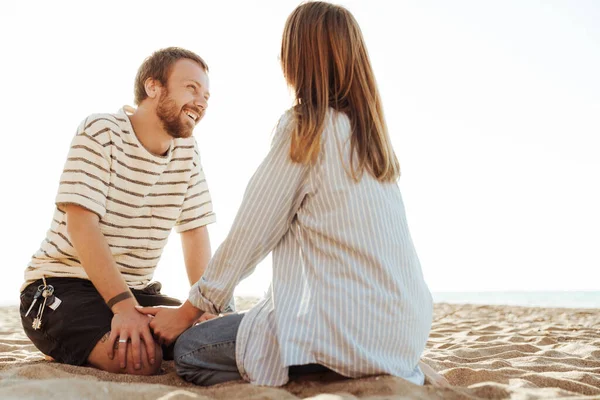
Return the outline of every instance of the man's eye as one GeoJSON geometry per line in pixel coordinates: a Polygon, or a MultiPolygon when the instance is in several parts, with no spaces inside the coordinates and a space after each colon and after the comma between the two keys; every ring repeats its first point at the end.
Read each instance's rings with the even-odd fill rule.
{"type": "Polygon", "coordinates": [[[196,91],[196,89],[194,85],[189,85],[186,87],[190,89],[194,92],[196,91]]]}

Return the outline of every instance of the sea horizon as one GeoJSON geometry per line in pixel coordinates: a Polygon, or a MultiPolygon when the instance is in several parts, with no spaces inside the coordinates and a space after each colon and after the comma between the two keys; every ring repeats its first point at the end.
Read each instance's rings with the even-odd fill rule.
{"type": "MultiPolygon", "coordinates": [[[[435,303],[465,304],[488,305],[499,305],[533,307],[566,308],[581,308],[600,309],[600,291],[497,291],[475,292],[443,291],[438,292],[434,291],[432,295],[435,303]]],[[[0,299],[0,307],[17,306],[17,301],[0,299]]],[[[243,293],[238,297],[260,298],[261,294],[255,294],[243,293]]]]}
{"type": "Polygon", "coordinates": [[[454,292],[450,291],[438,292],[431,292],[435,303],[498,305],[536,307],[565,308],[600,308],[600,291],[582,291],[556,290],[554,291],[496,291],[474,292],[454,292]]]}

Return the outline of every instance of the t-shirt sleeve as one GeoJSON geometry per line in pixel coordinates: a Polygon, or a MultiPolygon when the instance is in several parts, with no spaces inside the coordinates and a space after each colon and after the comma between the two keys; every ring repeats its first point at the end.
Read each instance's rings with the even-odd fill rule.
{"type": "Polygon", "coordinates": [[[92,136],[85,132],[85,120],[79,127],[76,135],[72,141],[68,156],[61,177],[57,196],[55,202],[59,208],[65,204],[76,204],[93,212],[101,218],[106,214],[106,204],[110,179],[110,157],[103,146],[92,136]]]}
{"type": "Polygon", "coordinates": [[[175,228],[178,233],[204,226],[216,222],[216,217],[214,213],[210,194],[204,173],[201,163],[197,144],[195,143],[194,149],[193,166],[192,174],[190,180],[180,215],[176,223],[175,228]]]}

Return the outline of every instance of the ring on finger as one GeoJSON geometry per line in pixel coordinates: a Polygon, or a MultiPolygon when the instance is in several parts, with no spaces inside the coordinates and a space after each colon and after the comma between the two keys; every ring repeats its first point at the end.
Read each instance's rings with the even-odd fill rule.
{"type": "Polygon", "coordinates": [[[119,343],[126,343],[129,341],[126,339],[119,339],[119,343]]]}

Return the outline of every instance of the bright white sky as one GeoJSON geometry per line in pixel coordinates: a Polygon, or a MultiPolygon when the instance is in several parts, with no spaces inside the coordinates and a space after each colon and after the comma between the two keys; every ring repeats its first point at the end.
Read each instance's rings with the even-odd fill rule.
{"type": "MultiPolygon", "coordinates": [[[[352,11],[362,27],[381,91],[389,129],[404,172],[400,182],[407,209],[408,220],[431,291],[538,290],[600,290],[600,51],[600,5],[593,1],[377,1],[340,1],[352,11]]],[[[175,45],[192,49],[205,58],[211,69],[211,98],[208,113],[196,130],[218,220],[210,229],[213,251],[227,234],[250,176],[268,150],[273,126],[291,101],[278,64],[281,34],[286,17],[299,3],[295,1],[170,1],[103,1],[91,2],[37,1],[0,3],[1,74],[3,81],[0,109],[5,147],[1,162],[3,223],[2,238],[4,258],[0,304],[16,303],[24,269],[50,226],[54,198],[69,144],[79,122],[90,113],[111,112],[132,101],[133,80],[139,64],[155,49],[175,45]]],[[[184,299],[188,287],[177,234],[173,233],[154,278],[163,282],[166,293],[184,299]]],[[[238,294],[262,294],[270,281],[270,257],[239,287],[238,294]]]]}

